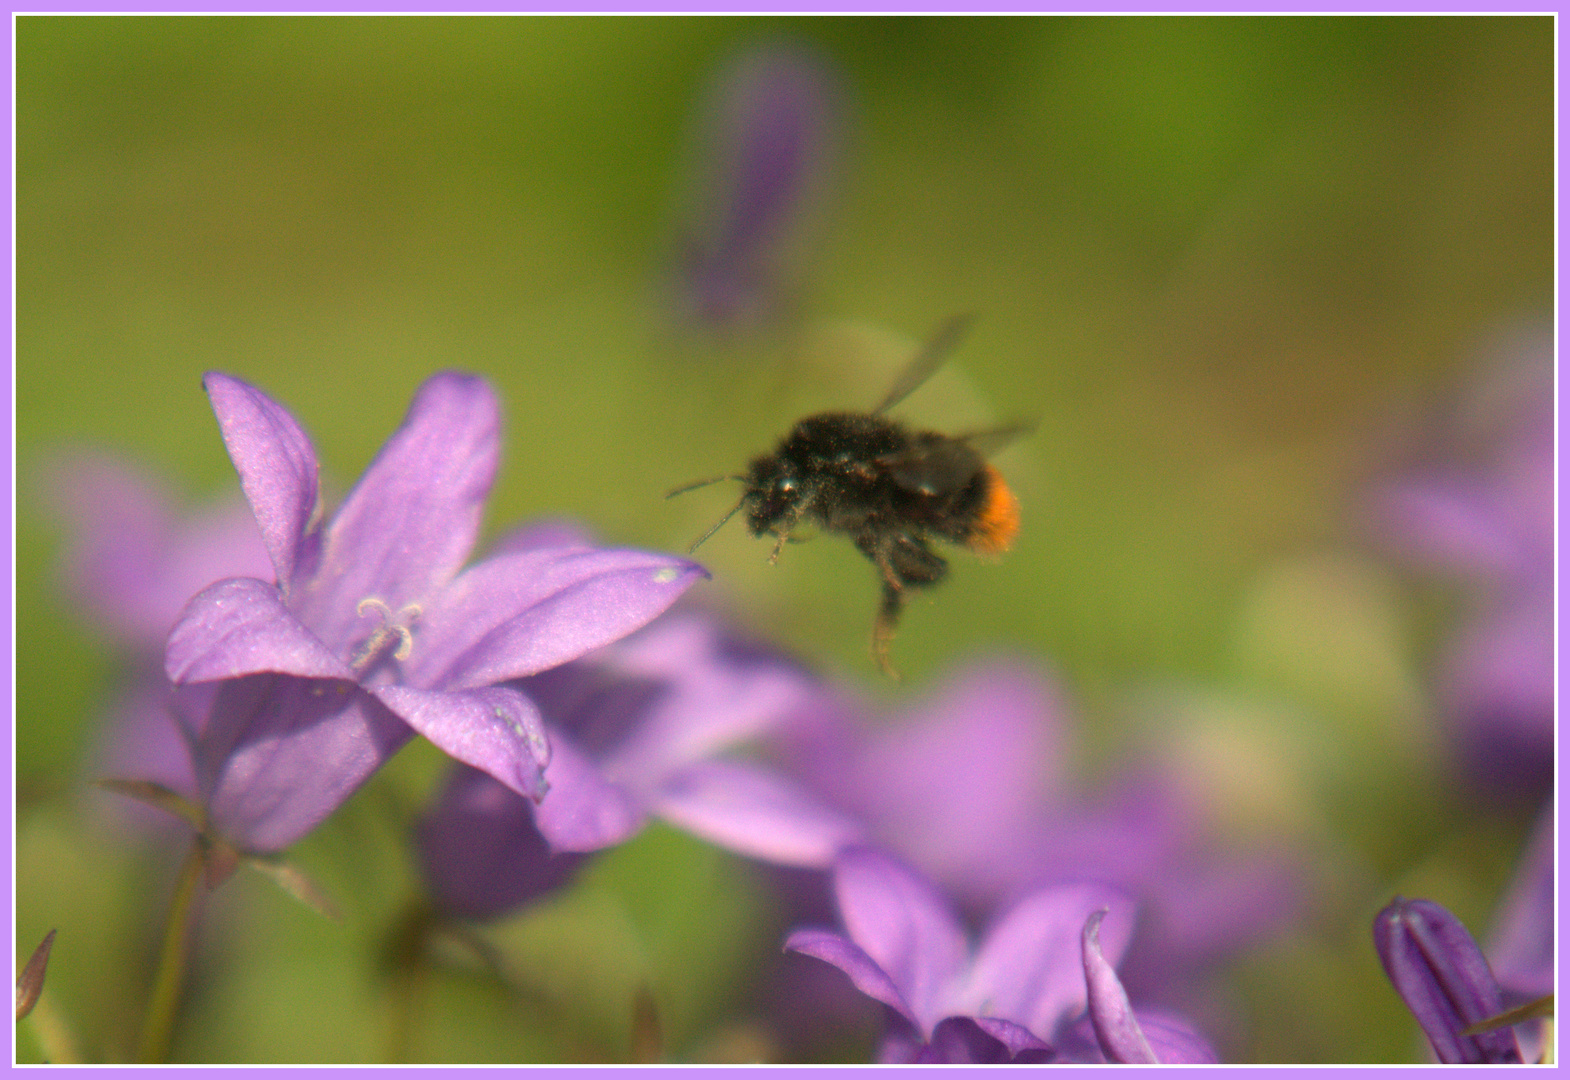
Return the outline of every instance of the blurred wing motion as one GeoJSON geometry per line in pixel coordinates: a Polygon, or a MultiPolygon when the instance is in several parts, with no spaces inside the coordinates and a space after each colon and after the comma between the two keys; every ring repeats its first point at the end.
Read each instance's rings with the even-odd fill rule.
{"type": "Polygon", "coordinates": [[[1037,427],[1034,421],[952,437],[945,437],[913,446],[898,454],[879,459],[901,488],[929,495],[945,494],[964,488],[985,466],[985,459],[1037,427]]]}
{"type": "Polygon", "coordinates": [[[974,314],[966,313],[951,317],[941,324],[897,378],[883,401],[873,410],[873,414],[881,414],[896,405],[926,381],[942,364],[968,331],[974,320],[974,314]]]}

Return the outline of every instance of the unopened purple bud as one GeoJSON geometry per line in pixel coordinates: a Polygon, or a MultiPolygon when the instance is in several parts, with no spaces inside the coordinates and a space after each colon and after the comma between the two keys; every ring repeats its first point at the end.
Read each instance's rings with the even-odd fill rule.
{"type": "Polygon", "coordinates": [[[1425,899],[1407,900],[1398,896],[1376,916],[1373,929],[1376,949],[1394,987],[1418,1021],[1441,1063],[1522,1063],[1522,1058],[1513,1032],[1507,1028],[1464,1037],[1461,1030],[1502,1011],[1500,989],[1479,946],[1459,920],[1441,905],[1425,899]]]}
{"type": "Polygon", "coordinates": [[[716,80],[705,119],[705,157],[680,255],[679,284],[688,313],[701,323],[718,326],[765,320],[780,303],[779,291],[789,285],[789,264],[834,157],[838,96],[833,75],[817,57],[801,49],[773,45],[743,54],[716,80]]]}

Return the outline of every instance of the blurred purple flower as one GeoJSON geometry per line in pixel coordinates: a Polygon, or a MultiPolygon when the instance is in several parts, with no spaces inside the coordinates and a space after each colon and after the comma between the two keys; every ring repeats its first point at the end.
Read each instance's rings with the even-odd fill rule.
{"type": "Polygon", "coordinates": [[[416,850],[435,907],[445,914],[478,920],[497,917],[561,887],[571,878],[586,856],[553,851],[534,823],[534,804],[483,772],[455,762],[432,806],[416,825],[416,850]]]}
{"type": "Polygon", "coordinates": [[[1092,801],[1071,788],[1063,745],[1065,707],[1034,665],[1002,657],[970,664],[956,672],[924,699],[882,719],[844,696],[823,695],[775,740],[788,769],[828,802],[867,823],[869,836],[918,867],[971,911],[987,910],[1042,885],[1091,879],[1111,883],[1142,903],[1138,992],[1177,998],[1175,980],[1208,967],[1284,923],[1298,901],[1292,852],[1234,853],[1218,850],[1193,799],[1185,797],[1175,774],[1154,763],[1134,766],[1092,801]]]}
{"type": "MultiPolygon", "coordinates": [[[[1542,807],[1512,882],[1495,914],[1485,953],[1500,986],[1504,1008],[1515,1008],[1554,992],[1554,940],[1556,912],[1554,901],[1554,820],[1552,800],[1542,807]]],[[[1536,1018],[1515,1027],[1526,1060],[1541,1060],[1547,1039],[1547,1024],[1536,1018]]]]}
{"type": "Polygon", "coordinates": [[[879,1055],[883,1062],[985,1063],[1116,1060],[1215,1061],[1206,1043],[1191,1030],[1166,1018],[1146,1033],[1113,970],[1132,936],[1132,904],[1115,889],[1095,884],[1055,885],[1026,894],[993,923],[972,951],[961,923],[935,888],[909,867],[873,848],[849,847],[835,862],[834,886],[845,935],[819,928],[796,929],[786,940],[786,949],[817,957],[843,970],[860,991],[888,1007],[891,1027],[879,1055]],[[1097,1037],[1096,1049],[1086,1044],[1082,1028],[1088,1010],[1097,1037]],[[1105,953],[1100,934],[1105,923],[1105,953]]]}
{"type": "Polygon", "coordinates": [[[1505,997],[1505,1007],[1512,1007],[1553,992],[1553,950],[1555,915],[1554,896],[1554,827],[1553,804],[1549,801],[1540,812],[1512,882],[1494,918],[1487,953],[1505,997]]]}
{"type": "MultiPolygon", "coordinates": [[[[189,749],[170,709],[171,688],[161,666],[166,639],[186,601],[201,588],[228,576],[268,574],[271,566],[254,517],[238,496],[193,513],[179,513],[166,487],[141,469],[99,452],[75,451],[58,455],[44,471],[43,484],[51,510],[69,531],[60,568],[61,587],[84,622],[119,651],[124,665],[121,697],[111,708],[88,766],[94,779],[105,776],[151,781],[194,800],[197,794],[189,749]]],[[[116,796],[101,796],[113,800],[114,816],[154,830],[171,824],[170,816],[116,796]]]]}
{"type": "Polygon", "coordinates": [[[1440,659],[1437,686],[1443,712],[1468,775],[1489,792],[1514,799],[1541,797],[1551,781],[1553,733],[1553,582],[1554,504],[1553,339],[1551,327],[1523,332],[1501,346],[1501,358],[1432,436],[1441,445],[1427,454],[1434,463],[1407,479],[1382,485],[1374,494],[1373,525],[1380,542],[1424,570],[1446,574],[1470,584],[1475,596],[1472,619],[1449,643],[1440,659]]]}
{"type": "Polygon", "coordinates": [[[474,542],[499,455],[499,409],[485,381],[457,373],[438,373],[419,387],[406,418],[334,515],[324,523],[318,502],[316,451],[291,415],[260,391],[232,377],[210,372],[205,381],[224,438],[271,559],[277,582],[236,576],[210,586],[191,599],[169,637],[164,670],[181,691],[181,713],[193,743],[198,781],[212,828],[243,849],[266,852],[284,847],[322,821],[416,731],[525,796],[541,797],[549,747],[533,703],[506,682],[565,663],[640,627],[666,608],[705,571],[687,560],[647,552],[566,547],[503,552],[461,571],[474,542]]]}
{"type": "Polygon", "coordinates": [[[775,46],[748,51],[730,63],[714,83],[703,119],[701,161],[690,220],[681,236],[677,270],[679,295],[685,315],[701,324],[722,327],[761,322],[775,314],[790,274],[789,266],[801,245],[809,208],[821,194],[834,153],[838,109],[835,82],[821,61],[800,49],[775,46]]]}
{"type": "Polygon", "coordinates": [[[1464,1037],[1461,1030],[1503,1011],[1500,989],[1479,946],[1461,923],[1446,909],[1430,900],[1395,898],[1375,919],[1373,928],[1376,949],[1393,986],[1417,1019],[1441,1063],[1519,1063],[1523,1060],[1513,1030],[1504,1028],[1464,1037]]]}
{"type": "Polygon", "coordinates": [[[626,841],[654,815],[715,844],[761,860],[796,866],[826,866],[841,845],[860,837],[859,826],[843,815],[829,810],[777,773],[732,753],[782,723],[815,689],[815,681],[796,665],[772,653],[728,639],[707,618],[690,614],[668,617],[640,633],[583,659],[514,684],[540,706],[554,753],[545,775],[551,789],[535,810],[535,823],[554,851],[591,851],[626,841]]]}

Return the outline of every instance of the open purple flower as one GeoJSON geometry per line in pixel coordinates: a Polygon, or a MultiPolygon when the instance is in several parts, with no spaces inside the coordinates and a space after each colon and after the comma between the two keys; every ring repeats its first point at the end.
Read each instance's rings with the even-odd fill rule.
{"type": "Polygon", "coordinates": [[[1521,1063],[1522,1056],[1512,1029],[1506,1027],[1470,1036],[1460,1032],[1503,1011],[1500,989],[1477,942],[1455,916],[1433,900],[1396,898],[1375,918],[1373,930],[1376,948],[1386,972],[1396,990],[1417,1019],[1441,1063],[1521,1063]]]}
{"type": "Polygon", "coordinates": [[[733,641],[705,617],[690,614],[671,617],[598,653],[514,684],[540,706],[554,751],[545,775],[551,789],[534,810],[538,828],[555,851],[592,851],[626,841],[654,815],[711,842],[757,859],[794,866],[826,866],[840,846],[861,836],[857,823],[826,807],[777,772],[743,759],[736,751],[784,722],[817,688],[810,675],[780,655],[733,641]]]}
{"type": "Polygon", "coordinates": [[[1114,970],[1132,936],[1132,903],[1114,888],[1084,883],[1051,886],[1025,894],[996,920],[973,950],[956,915],[932,885],[902,862],[872,848],[850,847],[835,862],[834,885],[845,934],[818,928],[797,929],[787,939],[785,948],[816,957],[841,968],[861,992],[887,1006],[891,1025],[879,1057],[885,1062],[1014,1063],[1109,1060],[1215,1061],[1205,1042],[1190,1030],[1163,1017],[1149,1034],[1128,1001],[1114,970]],[[1097,1042],[1086,1046],[1081,1023],[1088,1014],[1097,1042]]]}
{"type": "Polygon", "coordinates": [[[560,665],[639,628],[666,608],[705,571],[690,561],[654,553],[573,546],[503,552],[462,570],[474,543],[499,455],[499,409],[485,381],[458,373],[438,373],[419,387],[406,418],[334,515],[325,521],[319,506],[316,451],[291,415],[262,392],[228,375],[210,373],[204,383],[273,565],[275,581],[239,576],[209,586],[190,601],[169,638],[164,668],[184,696],[182,713],[195,748],[197,778],[212,828],[242,848],[265,852],[286,846],[325,818],[415,732],[529,798],[542,797],[549,747],[534,704],[516,688],[500,684],[560,665]]]}

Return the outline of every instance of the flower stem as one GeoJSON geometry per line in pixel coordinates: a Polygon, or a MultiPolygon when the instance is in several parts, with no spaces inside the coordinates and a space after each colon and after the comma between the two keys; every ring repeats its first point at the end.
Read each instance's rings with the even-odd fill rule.
{"type": "Polygon", "coordinates": [[[426,952],[434,922],[433,914],[425,903],[416,901],[410,905],[395,926],[387,947],[386,957],[390,976],[390,1003],[385,1060],[390,1063],[403,1064],[413,1062],[416,1051],[416,1033],[422,1020],[430,973],[427,966],[426,952]]]}
{"type": "Polygon", "coordinates": [[[171,902],[158,969],[143,1030],[139,1059],[143,1063],[162,1063],[167,1059],[172,1041],[174,1023],[185,973],[188,948],[188,932],[196,889],[204,864],[204,846],[199,836],[194,842],[181,870],[171,902]]]}

